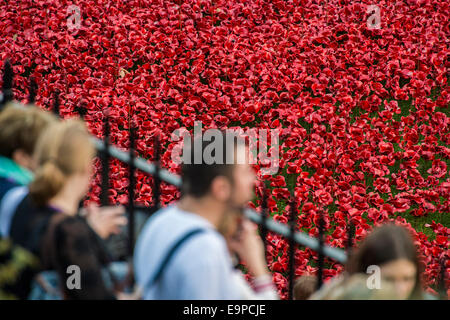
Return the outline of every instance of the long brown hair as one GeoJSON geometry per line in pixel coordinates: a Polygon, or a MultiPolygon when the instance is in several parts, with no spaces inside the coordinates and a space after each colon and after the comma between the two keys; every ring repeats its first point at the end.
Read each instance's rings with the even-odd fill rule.
{"type": "Polygon", "coordinates": [[[371,265],[381,265],[399,259],[406,259],[414,264],[417,270],[415,286],[409,298],[412,299],[422,299],[421,276],[423,267],[418,258],[417,249],[409,232],[406,228],[392,224],[385,224],[385,225],[375,228],[362,242],[357,250],[350,257],[347,266],[347,271],[349,274],[362,273],[366,274],[367,268],[371,265]]]}

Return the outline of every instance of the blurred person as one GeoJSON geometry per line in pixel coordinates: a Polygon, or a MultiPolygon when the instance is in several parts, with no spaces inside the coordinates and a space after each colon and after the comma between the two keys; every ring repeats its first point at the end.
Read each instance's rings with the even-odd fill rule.
{"type": "MultiPolygon", "coordinates": [[[[54,115],[33,105],[24,105],[17,102],[9,102],[0,113],[0,237],[5,239],[0,246],[5,249],[1,253],[5,258],[1,260],[1,267],[10,270],[17,265],[16,272],[17,277],[10,275],[4,285],[0,285],[5,296],[15,297],[19,299],[25,299],[30,290],[30,285],[34,275],[40,270],[39,255],[39,248],[42,234],[45,229],[41,226],[36,224],[36,211],[42,216],[42,208],[38,208],[30,199],[27,186],[33,179],[36,166],[33,156],[36,143],[42,132],[50,125],[59,121],[54,115]],[[17,251],[25,259],[22,264],[16,265],[14,257],[18,257],[17,251]],[[32,261],[32,268],[27,266],[27,261],[32,261]]],[[[91,205],[81,210],[91,226],[102,238],[106,239],[111,235],[119,232],[121,227],[126,224],[126,220],[123,216],[124,207],[107,207],[101,208],[91,205]]]]}
{"type": "Polygon", "coordinates": [[[297,278],[294,285],[293,294],[294,300],[306,300],[316,291],[317,281],[317,277],[309,275],[304,275],[297,278]]]}
{"type": "MultiPolygon", "coordinates": [[[[30,249],[25,240],[30,233],[32,228],[28,226],[29,217],[35,209],[33,203],[27,198],[28,190],[27,185],[32,181],[36,167],[33,156],[36,143],[41,133],[51,124],[58,121],[54,115],[33,105],[24,105],[17,102],[9,102],[0,114],[0,237],[10,237],[11,228],[17,211],[22,212],[14,224],[14,233],[12,237],[14,242],[30,249]]],[[[105,238],[112,234],[117,233],[124,219],[118,216],[125,210],[121,207],[111,207],[99,208],[91,204],[83,212],[99,235],[105,238]]]]}
{"type": "Polygon", "coordinates": [[[277,292],[272,280],[272,275],[266,267],[264,245],[258,233],[258,228],[244,217],[242,211],[236,210],[224,215],[223,219],[218,228],[219,232],[225,237],[230,253],[235,261],[235,265],[233,276],[236,285],[241,293],[241,299],[246,300],[275,300],[279,299],[277,292]],[[247,262],[246,266],[250,274],[258,273],[258,270],[263,270],[262,274],[251,281],[251,286],[245,278],[243,272],[237,268],[240,259],[247,262]]]}
{"type": "Polygon", "coordinates": [[[421,278],[422,266],[419,261],[416,247],[410,234],[406,228],[392,224],[385,224],[374,229],[361,243],[348,262],[347,271],[350,275],[357,273],[367,273],[368,266],[377,266],[380,268],[381,278],[393,285],[398,295],[399,299],[424,299],[421,284],[421,278]]]}
{"type": "MultiPolygon", "coordinates": [[[[209,299],[243,299],[241,288],[235,284],[233,266],[225,238],[217,231],[225,214],[233,210],[240,210],[252,199],[255,175],[252,167],[247,163],[236,163],[237,157],[242,156],[246,150],[245,144],[232,141],[221,131],[220,148],[216,150],[219,160],[208,165],[203,156],[211,143],[197,137],[190,145],[190,163],[184,162],[181,167],[182,175],[182,197],[178,202],[160,210],[149,218],[138,239],[135,250],[134,261],[136,280],[143,293],[143,299],[192,299],[196,300],[209,299]]],[[[262,261],[244,261],[253,267],[252,273],[255,278],[267,275],[267,264],[263,263],[264,256],[259,245],[248,239],[248,243],[239,254],[243,257],[262,261]]]]}
{"type": "Polygon", "coordinates": [[[34,106],[27,106],[14,102],[9,102],[0,114],[0,202],[8,194],[8,201],[0,206],[0,235],[4,237],[8,236],[8,232],[12,215],[15,208],[25,196],[27,192],[26,186],[32,181],[35,164],[32,157],[36,142],[43,130],[57,119],[47,111],[41,110],[34,106]],[[12,188],[16,189],[13,193],[12,188]]]}
{"type": "Polygon", "coordinates": [[[39,268],[39,260],[32,253],[15,244],[9,239],[4,238],[0,240],[0,300],[23,300],[27,298],[31,288],[30,287],[32,281],[39,268]]]}
{"type": "Polygon", "coordinates": [[[35,168],[35,164],[32,157],[36,142],[43,130],[50,124],[57,119],[50,113],[33,106],[27,106],[14,102],[9,102],[0,114],[0,199],[9,188],[7,186],[27,185],[32,180],[33,176],[32,172],[35,168]]]}
{"type": "Polygon", "coordinates": [[[66,299],[115,299],[115,294],[111,289],[106,287],[102,274],[102,270],[110,261],[101,239],[86,220],[78,214],[78,205],[88,190],[92,173],[95,150],[84,123],[78,120],[67,120],[52,124],[46,129],[37,142],[34,158],[37,168],[34,179],[29,186],[29,196],[36,206],[31,225],[35,227],[30,231],[36,235],[35,239],[40,258],[44,269],[56,270],[60,279],[61,290],[66,299]],[[66,268],[71,265],[76,265],[81,269],[80,278],[81,289],[70,290],[65,285],[69,275],[66,268]]]}
{"type": "Polygon", "coordinates": [[[34,106],[26,106],[14,101],[6,104],[5,108],[0,113],[0,271],[0,300],[9,299],[26,299],[30,290],[31,281],[39,269],[39,261],[35,255],[6,238],[10,223],[11,217],[15,207],[26,194],[26,186],[32,179],[35,166],[32,156],[36,142],[41,133],[49,124],[57,120],[53,115],[34,106]],[[1,204],[6,195],[11,199],[6,203],[1,204]],[[10,195],[13,189],[18,189],[11,198],[10,195]],[[8,214],[1,213],[5,209],[10,209],[8,214]]]}

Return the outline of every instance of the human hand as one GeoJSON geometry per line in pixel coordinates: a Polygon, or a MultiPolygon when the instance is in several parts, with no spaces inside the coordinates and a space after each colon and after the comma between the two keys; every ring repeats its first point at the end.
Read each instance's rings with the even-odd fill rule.
{"type": "Polygon", "coordinates": [[[127,219],[124,215],[126,209],[122,206],[115,206],[99,207],[95,205],[89,205],[85,211],[85,215],[88,222],[91,227],[101,238],[105,239],[109,237],[110,235],[119,233],[121,227],[127,224],[127,219]]]}
{"type": "Polygon", "coordinates": [[[257,226],[246,219],[243,219],[240,231],[235,237],[228,240],[228,244],[231,250],[235,252],[246,264],[250,272],[256,277],[268,274],[267,264],[265,260],[264,247],[263,243],[257,231],[257,226]]]}
{"type": "Polygon", "coordinates": [[[129,293],[119,292],[116,294],[116,298],[119,300],[140,300],[141,298],[141,293],[138,291],[134,291],[136,292],[129,293]]]}

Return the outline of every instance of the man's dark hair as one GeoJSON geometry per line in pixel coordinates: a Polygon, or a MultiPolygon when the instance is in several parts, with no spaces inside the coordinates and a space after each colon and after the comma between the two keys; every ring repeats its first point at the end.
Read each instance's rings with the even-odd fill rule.
{"type": "Polygon", "coordinates": [[[185,195],[190,195],[197,198],[206,195],[209,191],[213,180],[219,176],[224,176],[229,179],[232,184],[233,182],[232,172],[233,168],[233,164],[226,160],[233,155],[228,154],[230,150],[233,150],[234,159],[236,157],[237,147],[241,144],[241,140],[236,138],[230,139],[230,135],[227,135],[223,130],[219,131],[222,138],[220,142],[221,149],[222,152],[217,155],[213,152],[213,156],[217,156],[220,160],[216,163],[208,164],[203,157],[205,149],[212,143],[214,143],[214,137],[211,141],[207,141],[201,137],[195,137],[185,145],[183,151],[190,151],[186,157],[183,153],[183,162],[181,167],[183,183],[182,184],[182,193],[185,195]],[[194,157],[197,153],[197,158],[194,157]],[[191,161],[186,161],[187,158],[191,161]]]}

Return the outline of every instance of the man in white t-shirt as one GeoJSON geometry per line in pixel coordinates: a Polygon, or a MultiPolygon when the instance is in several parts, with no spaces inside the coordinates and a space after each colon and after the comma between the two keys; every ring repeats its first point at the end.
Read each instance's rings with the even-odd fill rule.
{"type": "MultiPolygon", "coordinates": [[[[223,222],[225,215],[237,208],[242,208],[252,199],[255,180],[254,171],[248,163],[236,162],[247,151],[246,146],[238,141],[226,139],[226,134],[221,132],[222,139],[214,141],[223,151],[215,154],[223,157],[221,163],[206,164],[204,159],[197,165],[198,155],[202,156],[210,143],[204,140],[199,143],[193,142],[190,146],[190,164],[183,157],[182,172],[182,197],[178,202],[156,212],[148,221],[137,241],[134,258],[135,273],[137,284],[143,291],[143,299],[179,299],[183,300],[194,299],[242,299],[242,293],[234,280],[232,263],[225,239],[217,230],[223,222]]],[[[246,245],[241,255],[254,277],[269,276],[263,250],[261,245],[253,247],[246,245]]]]}

